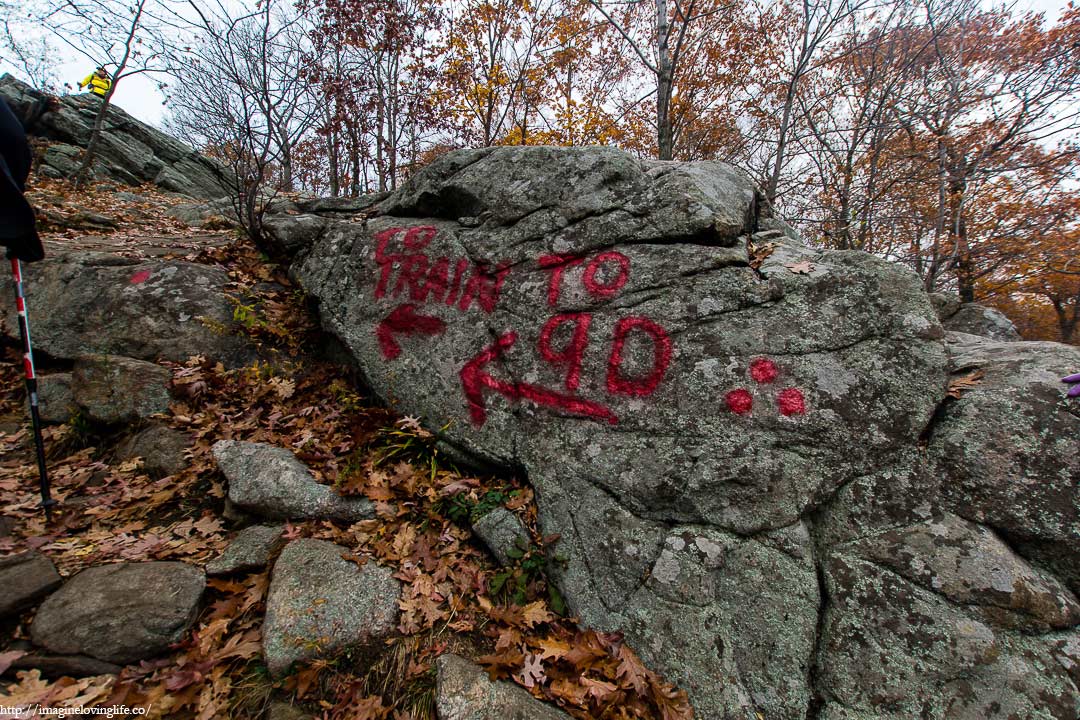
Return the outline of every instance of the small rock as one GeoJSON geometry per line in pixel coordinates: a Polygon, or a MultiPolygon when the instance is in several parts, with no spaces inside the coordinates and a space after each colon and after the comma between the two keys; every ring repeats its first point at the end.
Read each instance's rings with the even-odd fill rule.
{"type": "Polygon", "coordinates": [[[0,538],[7,537],[11,535],[14,531],[15,525],[15,519],[5,516],[0,516],[0,538]]]}
{"type": "Polygon", "coordinates": [[[516,514],[503,507],[498,507],[484,515],[473,524],[473,530],[489,549],[502,566],[511,566],[515,562],[510,553],[515,550],[520,552],[528,548],[530,538],[527,528],[516,514]]]}
{"type": "Polygon", "coordinates": [[[266,720],[312,720],[312,715],[289,703],[280,701],[271,703],[266,714],[266,720]]]}
{"type": "Polygon", "coordinates": [[[279,526],[252,526],[240,531],[221,555],[206,565],[206,575],[211,576],[220,576],[245,571],[261,570],[268,564],[273,553],[285,543],[282,537],[283,528],[279,526]]]}
{"type": "Polygon", "coordinates": [[[10,671],[38,669],[43,677],[53,679],[64,677],[81,678],[102,675],[114,675],[120,673],[122,667],[118,665],[83,655],[51,655],[40,653],[30,653],[15,660],[10,667],[10,671]]]}
{"type": "Polygon", "coordinates": [[[143,469],[152,476],[163,477],[176,474],[188,466],[184,452],[192,444],[192,437],[187,433],[164,425],[154,424],[131,437],[120,445],[117,450],[118,457],[125,459],[143,457],[143,469]]]}
{"type": "Polygon", "coordinates": [[[972,303],[964,303],[948,318],[943,321],[943,325],[947,331],[959,332],[986,337],[1001,342],[1015,342],[1023,340],[1010,319],[998,310],[972,303]]]}
{"type": "Polygon", "coordinates": [[[443,654],[437,658],[436,710],[439,720],[513,720],[519,718],[533,720],[569,720],[570,716],[552,706],[537,700],[525,690],[509,682],[491,681],[484,670],[470,661],[453,654],[443,654]]]}
{"type": "Polygon", "coordinates": [[[314,244],[326,230],[327,219],[313,215],[269,215],[265,217],[263,224],[269,244],[276,251],[288,257],[293,257],[300,251],[314,244]]]}
{"type": "Polygon", "coordinates": [[[294,662],[332,656],[348,647],[371,645],[390,635],[395,630],[400,584],[389,569],[370,562],[361,567],[342,557],[348,550],[333,543],[314,539],[298,539],[286,546],[275,565],[270,586],[263,632],[264,659],[272,675],[279,677],[287,672],[294,662]]]}
{"type": "Polygon", "coordinates": [[[71,373],[55,373],[38,377],[37,382],[39,410],[39,416],[43,422],[61,424],[67,422],[78,413],[78,406],[74,398],[71,373]]]}
{"type": "Polygon", "coordinates": [[[328,519],[353,522],[374,517],[374,511],[370,502],[363,498],[345,498],[338,495],[329,487],[318,483],[303,464],[288,450],[262,443],[231,441],[219,441],[213,447],[213,453],[219,467],[228,480],[228,497],[238,507],[266,518],[279,519],[328,519]]]}
{"type": "Polygon", "coordinates": [[[34,604],[37,600],[51,592],[61,585],[62,580],[51,560],[38,551],[29,551],[15,556],[0,559],[0,587],[4,588],[0,596],[0,617],[8,616],[34,604]]]}
{"type": "Polygon", "coordinates": [[[146,418],[168,410],[170,399],[168,388],[171,375],[165,368],[152,363],[121,356],[109,355],[88,355],[77,358],[72,375],[72,383],[75,400],[92,421],[108,424],[124,423],[146,418]]]}
{"type": "Polygon", "coordinates": [[[126,664],[162,653],[179,640],[194,621],[205,586],[205,578],[201,570],[181,562],[120,563],[87,568],[73,577],[41,606],[31,626],[31,635],[35,644],[58,654],[84,654],[113,663],[126,664]]]}

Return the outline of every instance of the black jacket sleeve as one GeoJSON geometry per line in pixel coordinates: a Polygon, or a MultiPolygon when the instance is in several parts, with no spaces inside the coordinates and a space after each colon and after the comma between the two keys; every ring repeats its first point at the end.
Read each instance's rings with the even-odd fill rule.
{"type": "Polygon", "coordinates": [[[32,152],[22,125],[4,100],[0,97],[0,243],[7,248],[7,256],[25,261],[41,260],[45,256],[42,245],[36,230],[35,214],[23,194],[31,166],[32,152]]]}

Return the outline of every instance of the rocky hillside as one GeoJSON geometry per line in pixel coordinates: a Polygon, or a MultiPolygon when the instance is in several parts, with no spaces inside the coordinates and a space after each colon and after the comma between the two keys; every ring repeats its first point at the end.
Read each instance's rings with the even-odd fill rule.
{"type": "MultiPolygon", "coordinates": [[[[98,178],[133,185],[151,183],[163,190],[204,199],[220,198],[225,195],[226,168],[219,163],[201,155],[185,144],[134,118],[117,106],[110,105],[103,128],[103,133],[93,170],[98,178]]],[[[31,134],[48,143],[36,172],[44,178],[71,178],[79,166],[81,151],[88,145],[100,104],[100,99],[89,93],[52,98],[9,75],[0,75],[0,95],[23,121],[31,134]]]]}
{"type": "Polygon", "coordinates": [[[743,175],[720,163],[650,163],[607,149],[502,148],[446,154],[389,197],[283,203],[267,224],[279,266],[206,218],[211,212],[147,190],[119,195],[111,224],[92,233],[63,225],[82,211],[61,184],[39,179],[33,195],[52,220],[47,259],[27,269],[28,302],[39,350],[50,470],[62,508],[51,525],[37,511],[35,476],[14,350],[3,379],[0,578],[11,591],[0,608],[0,705],[141,705],[155,717],[330,718],[631,717],[733,719],[1055,718],[1080,716],[1080,405],[1065,399],[1059,377],[1080,368],[1080,350],[1059,344],[1015,342],[1000,315],[925,294],[908,271],[861,253],[813,251],[773,217],[743,175]]]}

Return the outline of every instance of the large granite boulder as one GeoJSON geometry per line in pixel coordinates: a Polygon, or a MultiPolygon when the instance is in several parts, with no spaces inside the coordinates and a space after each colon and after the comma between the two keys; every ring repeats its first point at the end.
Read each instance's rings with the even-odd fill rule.
{"type": "MultiPolygon", "coordinates": [[[[423,422],[460,456],[527,472],[536,491],[542,532],[560,536],[553,572],[574,614],[599,630],[621,629],[646,662],[687,689],[699,718],[892,717],[877,697],[907,713],[949,682],[960,707],[973,717],[995,703],[1006,677],[1028,695],[1004,705],[1022,711],[1047,691],[1065,708],[1080,696],[1067,673],[1039,680],[1049,657],[1067,657],[1076,630],[1076,601],[1067,571],[1001,537],[975,500],[990,493],[941,488],[944,473],[963,479],[964,456],[939,450],[966,407],[988,432],[999,426],[986,407],[947,398],[947,347],[930,301],[910,271],[861,253],[810,250],[776,217],[744,177],[724,163],[649,163],[606,148],[499,148],[450,153],[428,166],[357,222],[326,219],[313,246],[300,252],[290,271],[317,302],[323,325],[344,342],[374,393],[423,422]],[[928,562],[941,544],[951,549],[937,565],[928,562]]],[[[1075,532],[1077,469],[1035,464],[1029,466],[1058,492],[1022,539],[1034,548],[1075,532]]],[[[1035,429],[1049,408],[1014,408],[1035,429]]],[[[1061,350],[1058,373],[1080,368],[1075,351],[1061,350]]],[[[1053,424],[1075,449],[1075,426],[1053,424]]],[[[996,496],[988,502],[1005,515],[1012,501],[996,496]]]]}
{"type": "MultiPolygon", "coordinates": [[[[137,120],[115,105],[110,105],[102,130],[94,170],[96,175],[132,185],[151,182],[166,190],[200,198],[219,198],[229,193],[226,187],[228,172],[224,165],[201,155],[185,144],[148,125],[137,120]]],[[[29,133],[59,143],[58,147],[45,153],[39,172],[55,177],[71,177],[82,161],[76,157],[81,148],[87,147],[101,103],[99,98],[90,94],[69,95],[52,99],[8,74],[0,76],[0,94],[28,127],[29,133]]]]}
{"type": "Polygon", "coordinates": [[[345,557],[349,549],[321,540],[304,538],[292,541],[284,549],[275,565],[268,594],[266,616],[263,628],[264,659],[271,674],[278,677],[288,672],[294,663],[332,657],[349,648],[369,648],[377,646],[396,629],[400,584],[390,569],[369,561],[361,567],[345,557]]]}
{"type": "MultiPolygon", "coordinates": [[[[183,361],[197,353],[232,366],[244,365],[256,356],[252,344],[239,334],[233,323],[233,308],[224,292],[228,277],[224,269],[181,261],[128,259],[110,253],[70,252],[24,266],[25,288],[35,350],[57,358],[73,358],[89,353],[120,355],[151,362],[160,359],[183,361]]],[[[17,320],[11,302],[0,305],[0,328],[9,338],[18,339],[17,320]]]]}
{"type": "Polygon", "coordinates": [[[97,566],[79,572],[43,603],[33,621],[30,631],[35,644],[62,655],[80,654],[117,664],[127,664],[162,653],[181,639],[195,619],[205,587],[205,576],[201,570],[181,562],[155,561],[136,563],[121,563],[97,566]]]}

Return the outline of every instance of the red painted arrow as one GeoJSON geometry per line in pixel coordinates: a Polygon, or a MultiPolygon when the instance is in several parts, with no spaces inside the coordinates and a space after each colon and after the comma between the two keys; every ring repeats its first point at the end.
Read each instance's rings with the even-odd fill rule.
{"type": "Polygon", "coordinates": [[[483,370],[492,361],[499,359],[516,343],[517,333],[508,331],[464,365],[460,373],[464,393],[469,406],[472,421],[478,426],[482,426],[486,420],[486,409],[483,396],[484,388],[492,390],[512,401],[525,400],[541,405],[556,407],[577,415],[605,420],[612,424],[617,424],[617,417],[608,409],[600,404],[531,384],[506,382],[493,377],[483,370]]]}
{"type": "Polygon", "coordinates": [[[376,329],[376,334],[384,358],[391,360],[399,356],[401,352],[401,348],[394,335],[410,335],[419,334],[433,336],[441,334],[446,328],[446,322],[436,317],[421,315],[416,312],[416,305],[408,302],[397,307],[384,319],[379,323],[376,329]]]}

